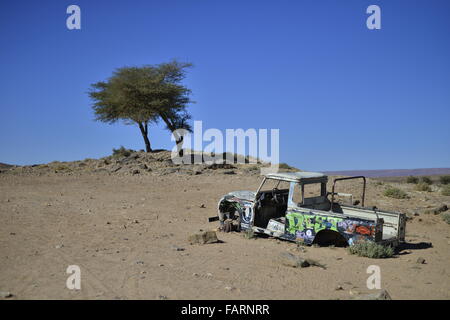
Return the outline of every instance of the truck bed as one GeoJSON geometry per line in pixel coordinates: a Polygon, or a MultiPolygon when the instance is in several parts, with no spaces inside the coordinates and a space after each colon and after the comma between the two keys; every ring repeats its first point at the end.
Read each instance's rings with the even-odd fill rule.
{"type": "Polygon", "coordinates": [[[370,208],[364,208],[353,206],[345,205],[341,205],[342,214],[347,216],[352,217],[360,218],[368,220],[376,221],[377,218],[381,218],[384,220],[383,227],[383,232],[382,236],[383,242],[392,243],[396,245],[400,242],[404,241],[405,235],[404,220],[405,222],[405,215],[401,213],[379,210],[374,210],[370,208]]]}

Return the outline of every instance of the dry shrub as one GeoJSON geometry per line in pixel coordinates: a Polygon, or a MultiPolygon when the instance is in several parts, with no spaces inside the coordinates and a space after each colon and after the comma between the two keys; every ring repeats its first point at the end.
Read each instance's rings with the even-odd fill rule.
{"type": "Polygon", "coordinates": [[[388,187],[384,192],[384,194],[385,196],[397,199],[408,199],[409,197],[406,192],[398,188],[392,187],[388,187]]]}
{"type": "Polygon", "coordinates": [[[415,188],[418,191],[423,191],[430,192],[432,191],[430,185],[424,182],[421,182],[417,184],[415,188]]]}
{"type": "Polygon", "coordinates": [[[352,254],[359,256],[377,259],[382,258],[391,258],[394,254],[394,249],[389,246],[385,246],[369,241],[363,241],[354,244],[347,249],[352,254]]]}

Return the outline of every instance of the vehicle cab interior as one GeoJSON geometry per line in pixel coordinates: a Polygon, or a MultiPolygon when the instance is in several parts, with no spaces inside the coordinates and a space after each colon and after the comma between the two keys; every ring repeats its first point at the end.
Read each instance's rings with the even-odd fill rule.
{"type": "Polygon", "coordinates": [[[267,174],[258,191],[256,197],[254,226],[265,228],[270,219],[278,219],[283,222],[288,206],[294,206],[322,210],[329,210],[331,205],[327,197],[326,185],[328,177],[320,173],[306,172],[290,172],[286,173],[267,174]]]}

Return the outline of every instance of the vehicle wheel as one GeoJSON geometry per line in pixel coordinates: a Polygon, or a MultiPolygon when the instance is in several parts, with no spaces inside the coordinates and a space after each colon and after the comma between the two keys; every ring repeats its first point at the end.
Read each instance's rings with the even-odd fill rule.
{"type": "Polygon", "coordinates": [[[332,245],[338,247],[346,247],[348,244],[346,240],[340,233],[330,230],[322,230],[316,235],[314,239],[313,244],[316,244],[320,246],[330,246],[332,245]]]}

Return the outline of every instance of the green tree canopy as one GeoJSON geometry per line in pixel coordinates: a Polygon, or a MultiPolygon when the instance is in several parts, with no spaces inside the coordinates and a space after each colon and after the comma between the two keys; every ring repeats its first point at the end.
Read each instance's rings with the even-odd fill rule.
{"type": "Polygon", "coordinates": [[[148,65],[141,67],[125,67],[117,69],[107,81],[103,81],[92,84],[88,93],[93,102],[93,108],[96,120],[111,124],[122,120],[125,124],[132,125],[137,124],[144,140],[147,152],[152,151],[148,133],[148,125],[162,120],[169,131],[173,132],[176,139],[177,146],[181,145],[184,137],[175,130],[182,129],[192,131],[188,121],[190,117],[186,110],[188,103],[192,102],[189,97],[191,90],[180,84],[186,75],[186,69],[193,66],[189,63],[182,63],[175,61],[154,65],[148,65]]]}

